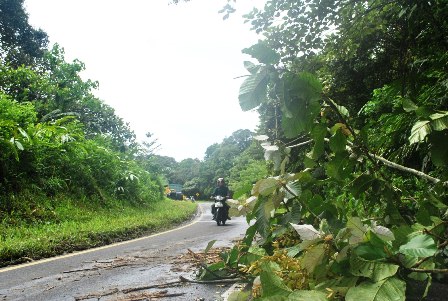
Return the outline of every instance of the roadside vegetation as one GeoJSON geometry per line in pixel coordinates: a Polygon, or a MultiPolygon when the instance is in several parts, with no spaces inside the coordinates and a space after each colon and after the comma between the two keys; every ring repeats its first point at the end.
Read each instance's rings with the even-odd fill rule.
{"type": "MultiPolygon", "coordinates": [[[[245,16],[252,29],[264,36],[256,44],[243,50],[253,58],[245,64],[248,74],[240,89],[239,99],[242,110],[259,110],[261,124],[256,138],[265,151],[264,156],[271,164],[269,176],[256,181],[248,198],[242,198],[240,204],[233,209],[233,215],[245,215],[250,226],[243,241],[223,256],[223,262],[214,264],[203,270],[202,277],[238,275],[253,284],[252,297],[256,300],[314,300],[380,301],[414,299],[444,300],[436,288],[448,284],[448,85],[447,54],[448,10],[447,1],[373,1],[268,0],[263,10],[255,9],[245,16]]],[[[223,10],[226,18],[234,11],[230,2],[223,10]]],[[[247,293],[241,293],[232,300],[247,300],[247,293]]]]}
{"type": "Polygon", "coordinates": [[[32,222],[26,222],[22,219],[15,219],[3,220],[0,226],[0,266],[10,265],[62,254],[74,251],[83,250],[112,243],[131,239],[158,232],[175,227],[192,218],[197,209],[197,205],[191,202],[177,201],[166,199],[145,205],[135,206],[118,204],[114,204],[106,208],[89,205],[81,206],[75,202],[66,201],[51,210],[51,217],[32,222]]]}

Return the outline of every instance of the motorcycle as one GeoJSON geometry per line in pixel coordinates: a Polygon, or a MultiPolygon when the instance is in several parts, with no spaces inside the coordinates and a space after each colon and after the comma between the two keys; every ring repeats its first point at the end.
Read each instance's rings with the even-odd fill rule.
{"type": "Polygon", "coordinates": [[[227,209],[225,203],[225,197],[219,195],[212,198],[215,200],[215,205],[214,203],[215,209],[214,218],[216,221],[218,226],[223,225],[225,225],[227,218],[227,209]]]}

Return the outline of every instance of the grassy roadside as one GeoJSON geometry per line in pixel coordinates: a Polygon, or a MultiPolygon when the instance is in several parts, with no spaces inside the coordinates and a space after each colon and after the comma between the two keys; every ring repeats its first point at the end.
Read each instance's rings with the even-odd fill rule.
{"type": "Polygon", "coordinates": [[[174,201],[166,199],[146,206],[115,206],[111,208],[84,208],[67,203],[54,209],[53,213],[57,218],[43,222],[29,224],[23,223],[8,224],[3,221],[0,225],[0,267],[4,266],[57,255],[78,250],[81,250],[130,239],[172,227],[191,218],[197,208],[197,204],[183,201],[174,201]]]}

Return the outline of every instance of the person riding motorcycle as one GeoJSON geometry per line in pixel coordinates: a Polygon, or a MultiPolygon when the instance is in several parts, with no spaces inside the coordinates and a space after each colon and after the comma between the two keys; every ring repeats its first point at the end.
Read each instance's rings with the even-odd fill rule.
{"type": "MultiPolygon", "coordinates": [[[[230,198],[230,192],[228,188],[225,184],[224,178],[218,178],[217,182],[217,186],[212,194],[212,198],[217,196],[221,196],[227,198],[225,199],[230,198]]],[[[228,214],[230,206],[224,201],[223,201],[226,214],[227,214],[227,219],[231,221],[231,219],[228,214]]],[[[212,218],[214,221],[215,217],[215,204],[211,205],[212,218]]]]}

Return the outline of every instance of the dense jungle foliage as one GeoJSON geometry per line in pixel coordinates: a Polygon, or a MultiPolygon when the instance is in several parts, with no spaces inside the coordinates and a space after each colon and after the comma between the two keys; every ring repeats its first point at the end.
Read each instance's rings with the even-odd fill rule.
{"type": "Polygon", "coordinates": [[[205,152],[205,160],[187,159],[177,163],[174,158],[153,154],[158,144],[149,132],[146,141],[138,142],[133,131],[126,122],[116,114],[114,109],[93,94],[99,83],[91,80],[83,80],[80,74],[86,67],[78,60],[66,62],[63,49],[56,44],[49,48],[47,33],[29,26],[23,0],[0,0],[0,218],[5,228],[18,223],[41,223],[49,221],[59,221],[54,209],[59,206],[88,206],[109,208],[121,204],[140,206],[164,199],[164,185],[171,183],[182,184],[186,195],[197,195],[201,198],[207,198],[211,193],[219,176],[229,178],[236,194],[249,193],[253,183],[256,179],[267,175],[262,148],[253,143],[253,133],[248,130],[238,130],[218,144],[211,145],[205,152]]]}
{"type": "MultiPolygon", "coordinates": [[[[240,89],[239,101],[243,110],[257,109],[260,113],[261,123],[258,139],[265,152],[265,157],[272,162],[271,176],[259,180],[252,189],[252,196],[234,205],[234,215],[245,215],[250,226],[243,242],[223,256],[226,270],[221,262],[203,271],[203,277],[211,276],[210,272],[237,273],[254,282],[252,293],[256,300],[404,300],[411,296],[416,300],[427,295],[432,283],[447,283],[448,241],[448,172],[448,100],[448,39],[448,1],[415,1],[370,0],[366,1],[268,0],[263,10],[255,9],[245,16],[253,29],[263,36],[258,43],[244,50],[255,60],[244,63],[249,74],[240,89]]],[[[245,292],[233,300],[246,300],[245,292]]],[[[229,4],[222,10],[226,13],[233,7],[229,4]]]]}
{"type": "Polygon", "coordinates": [[[134,133],[112,108],[94,96],[92,91],[98,84],[90,80],[82,80],[79,73],[85,69],[83,63],[77,60],[69,63],[64,60],[64,50],[57,45],[48,50],[47,36],[43,31],[32,28],[28,23],[28,17],[23,7],[23,1],[0,1],[0,153],[0,217],[4,226],[18,221],[39,222],[54,219],[54,207],[68,200],[82,206],[93,204],[104,207],[113,202],[121,202],[134,205],[140,205],[163,199],[163,188],[157,175],[149,172],[135,158],[145,153],[145,149],[135,141],[134,133]]]}

